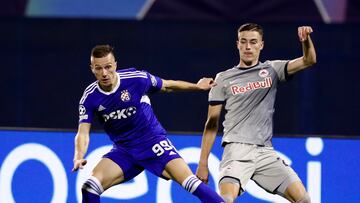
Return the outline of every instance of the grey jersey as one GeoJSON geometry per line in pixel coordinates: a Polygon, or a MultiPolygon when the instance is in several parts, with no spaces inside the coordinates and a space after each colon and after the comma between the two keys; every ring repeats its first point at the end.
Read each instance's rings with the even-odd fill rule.
{"type": "Polygon", "coordinates": [[[273,132],[273,117],[276,92],[279,81],[285,81],[287,76],[287,65],[288,61],[280,60],[266,61],[249,68],[243,68],[235,67],[222,72],[218,73],[215,80],[217,85],[210,90],[209,97],[210,104],[225,103],[225,111],[226,109],[225,119],[223,123],[224,131],[222,142],[239,142],[259,145],[272,146],[271,140],[273,132]]]}

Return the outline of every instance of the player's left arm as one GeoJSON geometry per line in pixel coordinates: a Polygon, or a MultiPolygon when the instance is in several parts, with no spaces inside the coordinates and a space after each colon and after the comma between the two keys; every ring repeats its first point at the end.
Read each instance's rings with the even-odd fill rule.
{"type": "Polygon", "coordinates": [[[162,85],[161,92],[183,91],[205,91],[210,89],[217,84],[215,82],[212,78],[202,78],[196,83],[197,84],[184,81],[176,80],[166,80],[162,79],[162,85]]]}
{"type": "Polygon", "coordinates": [[[310,35],[313,31],[313,29],[309,26],[300,26],[302,27],[298,27],[298,35],[299,39],[302,44],[303,56],[289,61],[287,69],[289,75],[295,74],[295,73],[304,69],[316,63],[316,53],[313,42],[312,41],[310,35]]]}

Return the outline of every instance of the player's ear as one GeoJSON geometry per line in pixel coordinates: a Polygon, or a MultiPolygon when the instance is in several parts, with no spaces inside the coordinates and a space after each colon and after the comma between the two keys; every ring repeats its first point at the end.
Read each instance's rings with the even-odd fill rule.
{"type": "Polygon", "coordinates": [[[91,68],[92,73],[95,73],[94,69],[92,65],[90,65],[90,70],[91,68]]]}
{"type": "Polygon", "coordinates": [[[264,41],[261,41],[261,46],[260,50],[262,50],[264,47],[264,41]]]}

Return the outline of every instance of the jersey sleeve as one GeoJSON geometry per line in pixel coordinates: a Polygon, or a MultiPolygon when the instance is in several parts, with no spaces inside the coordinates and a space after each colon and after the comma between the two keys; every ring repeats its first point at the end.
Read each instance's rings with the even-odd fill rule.
{"type": "Polygon", "coordinates": [[[285,81],[289,79],[289,77],[287,71],[287,66],[289,61],[287,60],[272,60],[274,61],[269,61],[270,65],[273,67],[277,74],[280,81],[285,81]]]}
{"type": "Polygon", "coordinates": [[[221,73],[218,73],[216,76],[215,81],[217,84],[216,86],[212,87],[209,93],[208,100],[210,105],[213,105],[222,104],[225,102],[225,98],[224,85],[221,75],[221,73]]]}
{"type": "Polygon", "coordinates": [[[89,99],[87,98],[85,92],[79,103],[79,123],[91,123],[93,119],[94,113],[94,111],[92,107],[91,106],[89,99]]]}
{"type": "Polygon", "coordinates": [[[146,88],[145,92],[148,93],[154,93],[160,91],[162,87],[162,79],[160,77],[156,76],[153,75],[147,72],[146,71],[147,75],[146,84],[146,88]]]}

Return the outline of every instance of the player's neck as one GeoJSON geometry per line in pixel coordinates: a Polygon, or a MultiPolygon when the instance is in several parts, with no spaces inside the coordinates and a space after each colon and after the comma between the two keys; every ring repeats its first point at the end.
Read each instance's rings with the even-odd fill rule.
{"type": "Polygon", "coordinates": [[[246,62],[240,59],[240,61],[238,65],[236,66],[242,68],[247,68],[252,67],[258,64],[258,60],[257,60],[246,62]]]}

